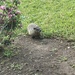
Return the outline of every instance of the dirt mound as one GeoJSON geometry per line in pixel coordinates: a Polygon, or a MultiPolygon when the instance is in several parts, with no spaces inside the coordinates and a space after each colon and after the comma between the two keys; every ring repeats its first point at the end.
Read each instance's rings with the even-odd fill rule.
{"type": "Polygon", "coordinates": [[[0,75],[75,75],[75,47],[74,42],[68,43],[67,41],[58,39],[44,39],[40,40],[32,39],[28,37],[23,36],[19,36],[21,37],[16,38],[15,43],[16,46],[21,47],[17,49],[19,50],[14,51],[18,53],[18,54],[10,58],[0,58],[1,59],[0,62],[1,62],[0,65],[0,75]]]}

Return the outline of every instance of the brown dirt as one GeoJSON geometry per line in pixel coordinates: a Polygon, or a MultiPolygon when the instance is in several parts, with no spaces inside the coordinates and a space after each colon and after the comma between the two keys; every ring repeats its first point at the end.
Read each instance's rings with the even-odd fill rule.
{"type": "Polygon", "coordinates": [[[70,43],[65,40],[57,39],[44,39],[40,40],[32,39],[29,37],[23,36],[21,36],[17,38],[16,37],[15,44],[18,48],[19,47],[16,51],[15,49],[15,53],[17,53],[17,54],[10,58],[4,57],[3,58],[0,54],[0,75],[75,75],[75,42],[70,42],[70,43]]]}

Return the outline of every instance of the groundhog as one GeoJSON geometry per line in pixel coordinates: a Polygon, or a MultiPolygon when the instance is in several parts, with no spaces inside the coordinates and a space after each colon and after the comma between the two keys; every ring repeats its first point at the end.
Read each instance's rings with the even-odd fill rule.
{"type": "Polygon", "coordinates": [[[40,36],[41,28],[37,25],[33,23],[32,23],[28,25],[27,30],[29,35],[33,38],[40,38],[40,36]]]}

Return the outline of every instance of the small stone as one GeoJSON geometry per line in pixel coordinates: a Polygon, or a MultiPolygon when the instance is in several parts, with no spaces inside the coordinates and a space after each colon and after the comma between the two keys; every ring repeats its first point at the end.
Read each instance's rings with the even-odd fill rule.
{"type": "Polygon", "coordinates": [[[70,49],[70,46],[66,47],[69,49],[70,49]]]}

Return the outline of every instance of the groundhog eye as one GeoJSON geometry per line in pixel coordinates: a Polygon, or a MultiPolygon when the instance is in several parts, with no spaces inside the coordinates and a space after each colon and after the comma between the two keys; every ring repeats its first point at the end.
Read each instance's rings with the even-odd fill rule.
{"type": "Polygon", "coordinates": [[[38,28],[34,28],[34,30],[38,31],[39,29],[38,28]]]}
{"type": "Polygon", "coordinates": [[[33,29],[36,30],[36,28],[33,29]]]}

